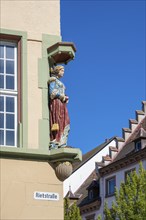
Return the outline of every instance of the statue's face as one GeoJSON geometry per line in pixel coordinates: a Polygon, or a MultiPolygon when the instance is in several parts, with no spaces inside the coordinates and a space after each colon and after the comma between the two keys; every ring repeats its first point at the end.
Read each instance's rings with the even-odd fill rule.
{"type": "Polygon", "coordinates": [[[58,74],[59,78],[62,77],[63,77],[64,73],[64,68],[62,68],[60,69],[58,74]]]}

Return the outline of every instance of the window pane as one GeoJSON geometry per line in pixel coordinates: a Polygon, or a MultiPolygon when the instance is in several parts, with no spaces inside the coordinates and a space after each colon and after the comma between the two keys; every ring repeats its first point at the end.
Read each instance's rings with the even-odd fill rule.
{"type": "Polygon", "coordinates": [[[0,45],[0,58],[4,58],[4,46],[0,45]]]}
{"type": "Polygon", "coordinates": [[[2,130],[0,130],[0,145],[4,145],[4,131],[2,130]]]}
{"type": "Polygon", "coordinates": [[[14,77],[12,76],[6,76],[6,89],[14,89],[14,77]]]}
{"type": "Polygon", "coordinates": [[[4,60],[0,60],[0,73],[4,73],[4,60]]]}
{"type": "Polygon", "coordinates": [[[6,114],[6,128],[9,129],[14,129],[14,115],[12,114],[6,114]]]}
{"type": "Polygon", "coordinates": [[[6,97],[6,112],[14,112],[14,98],[12,97],[6,97]]]}
{"type": "Polygon", "coordinates": [[[0,88],[4,88],[4,75],[0,75],[0,88]]]}
{"type": "Polygon", "coordinates": [[[14,47],[8,46],[6,48],[6,58],[13,59],[14,59],[14,47]]]}
{"type": "Polygon", "coordinates": [[[0,111],[4,111],[4,97],[2,96],[0,96],[0,111]]]}
{"type": "Polygon", "coordinates": [[[6,145],[14,146],[14,131],[6,131],[6,145]]]}
{"type": "Polygon", "coordinates": [[[13,43],[8,41],[9,42],[2,42],[2,44],[0,44],[0,89],[4,93],[1,93],[0,98],[0,144],[6,146],[15,146],[16,144],[16,135],[17,130],[16,129],[17,109],[16,105],[17,101],[16,91],[15,90],[17,86],[17,54],[16,50],[18,46],[13,43]],[[8,93],[8,90],[11,90],[11,93],[8,93]]]}
{"type": "Polygon", "coordinates": [[[0,113],[0,128],[4,128],[4,114],[2,113],[0,113]]]}
{"type": "Polygon", "coordinates": [[[136,151],[142,150],[141,149],[141,141],[139,141],[135,143],[135,147],[136,151]]]}
{"type": "Polygon", "coordinates": [[[14,74],[14,61],[8,61],[7,59],[6,64],[6,73],[9,74],[14,74]]]}
{"type": "Polygon", "coordinates": [[[112,178],[109,182],[109,194],[113,194],[115,190],[115,180],[113,179],[112,178]]]}

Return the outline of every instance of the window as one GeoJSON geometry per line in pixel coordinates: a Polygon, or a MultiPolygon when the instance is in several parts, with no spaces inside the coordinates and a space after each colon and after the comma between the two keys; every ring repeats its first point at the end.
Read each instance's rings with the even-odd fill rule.
{"type": "Polygon", "coordinates": [[[106,180],[106,196],[110,196],[114,195],[115,191],[116,181],[115,175],[114,177],[112,177],[106,180]]]}
{"type": "Polygon", "coordinates": [[[17,82],[18,78],[17,63],[17,43],[13,43],[6,41],[0,41],[0,146],[17,146],[17,128],[18,120],[17,116],[18,114],[17,108],[18,96],[18,89],[17,82]]]}
{"type": "Polygon", "coordinates": [[[141,150],[141,141],[137,141],[135,144],[135,150],[137,151],[141,150]]]}
{"type": "Polygon", "coordinates": [[[125,183],[127,180],[128,175],[129,176],[129,178],[132,173],[133,171],[134,173],[135,169],[134,167],[133,169],[131,169],[125,172],[125,183]]]}
{"type": "Polygon", "coordinates": [[[95,180],[93,180],[91,184],[87,187],[88,193],[88,199],[91,200],[97,198],[99,199],[99,181],[95,180]]]}
{"type": "Polygon", "coordinates": [[[93,190],[89,190],[88,195],[89,200],[92,200],[93,198],[93,190]]]}

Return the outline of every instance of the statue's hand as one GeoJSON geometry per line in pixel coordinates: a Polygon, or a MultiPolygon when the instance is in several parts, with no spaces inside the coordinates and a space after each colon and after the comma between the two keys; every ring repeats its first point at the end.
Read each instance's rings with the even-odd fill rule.
{"type": "Polygon", "coordinates": [[[69,97],[67,96],[65,96],[65,102],[68,103],[69,101],[69,97]]]}
{"type": "Polygon", "coordinates": [[[68,103],[69,101],[69,97],[64,95],[62,96],[60,96],[60,100],[64,103],[68,103]]]}
{"type": "Polygon", "coordinates": [[[46,82],[49,84],[54,81],[56,81],[56,78],[54,77],[50,77],[48,81],[46,82]]]}

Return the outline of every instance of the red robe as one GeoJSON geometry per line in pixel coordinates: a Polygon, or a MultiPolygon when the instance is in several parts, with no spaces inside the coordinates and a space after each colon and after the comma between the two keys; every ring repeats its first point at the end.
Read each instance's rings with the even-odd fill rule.
{"type": "Polygon", "coordinates": [[[50,138],[52,142],[55,138],[56,140],[56,142],[60,142],[60,140],[63,134],[64,134],[64,129],[65,131],[66,126],[70,125],[70,121],[67,108],[66,105],[68,104],[61,102],[61,100],[56,98],[56,99],[50,100],[49,108],[50,110],[50,138]],[[59,130],[56,130],[52,131],[51,127],[52,129],[53,124],[58,124],[59,126],[59,130]]]}

